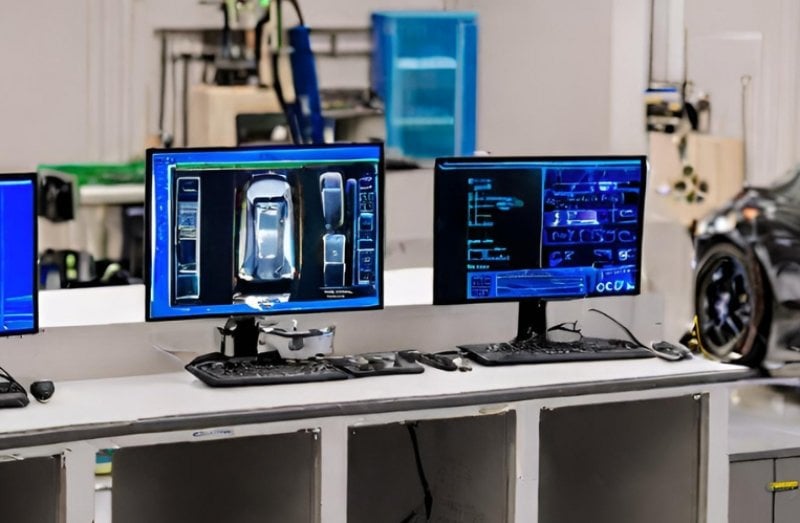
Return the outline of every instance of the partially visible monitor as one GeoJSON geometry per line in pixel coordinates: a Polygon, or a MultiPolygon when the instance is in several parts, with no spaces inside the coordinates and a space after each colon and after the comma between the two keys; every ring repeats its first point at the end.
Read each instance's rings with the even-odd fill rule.
{"type": "Polygon", "coordinates": [[[328,311],[377,309],[383,306],[383,152],[381,144],[317,146],[273,146],[241,148],[149,150],[147,155],[146,270],[147,301],[146,314],[148,321],[210,316],[287,314],[328,311]]]}
{"type": "MultiPolygon", "coordinates": [[[[500,157],[438,158],[435,165],[434,304],[455,304],[508,301],[537,304],[541,318],[520,318],[520,330],[532,323],[537,331],[543,328],[544,301],[587,297],[633,295],[640,293],[640,286],[646,167],[645,157],[500,157]]],[[[537,308],[525,307],[529,314],[537,308]]]]}
{"type": "Polygon", "coordinates": [[[37,180],[35,172],[27,174],[0,174],[0,336],[5,336],[37,332],[38,328],[37,239],[37,180]]]}

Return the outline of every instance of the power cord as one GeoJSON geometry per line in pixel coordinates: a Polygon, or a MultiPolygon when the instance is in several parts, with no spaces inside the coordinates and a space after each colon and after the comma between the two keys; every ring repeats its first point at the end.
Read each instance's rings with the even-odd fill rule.
{"type": "MultiPolygon", "coordinates": [[[[417,423],[407,423],[406,426],[408,430],[413,448],[417,471],[424,494],[424,501],[426,521],[430,521],[433,503],[433,496],[425,472],[421,457],[418,439],[416,431],[417,423]]],[[[409,517],[405,518],[402,523],[412,521],[415,515],[412,513],[409,517]]]]}
{"type": "Polygon", "coordinates": [[[306,25],[304,19],[302,12],[299,6],[299,4],[297,0],[288,0],[290,4],[292,4],[293,7],[298,17],[298,20],[300,24],[304,26],[306,25]]]}
{"type": "Polygon", "coordinates": [[[10,385],[9,390],[3,393],[0,393],[0,408],[13,407],[24,407],[28,405],[29,401],[27,393],[24,387],[7,371],[4,368],[0,367],[0,379],[6,379],[10,385]]]}
{"type": "Polygon", "coordinates": [[[24,388],[10,373],[0,366],[0,378],[4,378],[10,383],[18,387],[20,392],[25,392],[24,388]]]}
{"type": "Polygon", "coordinates": [[[594,308],[589,308],[588,310],[599,314],[605,317],[622,329],[632,342],[643,348],[651,349],[650,347],[644,344],[623,324],[619,321],[614,318],[610,315],[598,309],[594,308]]]}
{"type": "Polygon", "coordinates": [[[644,344],[623,324],[608,314],[598,309],[590,308],[589,311],[600,314],[608,319],[622,329],[632,342],[642,348],[646,349],[659,358],[669,361],[679,361],[684,359],[691,358],[691,353],[690,349],[664,341],[655,342],[650,346],[644,344]]]}

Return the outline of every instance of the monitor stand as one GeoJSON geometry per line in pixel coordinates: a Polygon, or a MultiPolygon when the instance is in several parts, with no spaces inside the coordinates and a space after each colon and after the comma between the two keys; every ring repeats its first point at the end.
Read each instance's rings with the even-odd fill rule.
{"type": "Polygon", "coordinates": [[[522,341],[530,339],[534,337],[546,337],[547,329],[546,300],[537,299],[533,300],[519,301],[518,322],[517,333],[514,341],[522,341]]]}
{"type": "Polygon", "coordinates": [[[259,332],[258,317],[240,317],[230,316],[223,327],[217,327],[218,332],[223,336],[223,340],[221,348],[221,352],[225,353],[225,338],[230,337],[233,342],[233,357],[257,356],[258,352],[257,348],[259,332]]]}

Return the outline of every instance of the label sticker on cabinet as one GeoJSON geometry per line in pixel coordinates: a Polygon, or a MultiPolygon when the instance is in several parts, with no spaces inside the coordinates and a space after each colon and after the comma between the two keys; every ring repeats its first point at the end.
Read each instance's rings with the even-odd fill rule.
{"type": "Polygon", "coordinates": [[[216,430],[197,431],[192,433],[193,438],[221,437],[230,437],[234,435],[233,430],[227,429],[214,429],[216,430]]]}

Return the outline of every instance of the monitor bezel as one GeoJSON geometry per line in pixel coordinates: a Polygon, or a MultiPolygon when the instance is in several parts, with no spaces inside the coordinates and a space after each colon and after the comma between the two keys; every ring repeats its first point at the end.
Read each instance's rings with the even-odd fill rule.
{"type": "Polygon", "coordinates": [[[385,285],[384,277],[385,210],[385,166],[384,147],[382,143],[360,143],[338,142],[329,144],[277,144],[250,146],[191,147],[179,148],[147,148],[146,153],[145,194],[145,254],[144,267],[145,289],[145,322],[153,322],[221,318],[234,316],[243,318],[269,316],[271,317],[346,312],[382,310],[385,305],[384,299],[385,285]],[[154,154],[220,152],[255,151],[290,149],[332,149],[365,146],[377,147],[379,151],[378,174],[378,201],[380,212],[377,247],[380,275],[378,289],[378,302],[375,306],[359,307],[349,307],[330,309],[264,311],[260,312],[185,314],[173,316],[152,316],[151,311],[152,272],[153,256],[152,244],[153,194],[152,162],[154,154]]]}
{"type": "Polygon", "coordinates": [[[11,331],[0,331],[0,338],[4,338],[38,333],[40,331],[39,324],[39,295],[38,246],[38,196],[39,192],[38,175],[35,171],[34,172],[0,173],[0,182],[14,180],[31,182],[32,188],[33,234],[33,247],[32,252],[33,268],[32,272],[33,278],[32,284],[33,310],[33,326],[29,329],[22,329],[11,331]]]}
{"type": "Polygon", "coordinates": [[[434,202],[432,226],[433,234],[433,305],[466,305],[471,304],[494,303],[544,302],[599,298],[608,298],[628,296],[635,296],[641,294],[641,282],[644,253],[643,249],[644,241],[643,237],[645,216],[644,209],[647,190],[647,180],[649,173],[646,155],[560,155],[538,156],[490,156],[448,157],[436,158],[434,169],[433,198],[434,202]],[[440,178],[448,175],[440,169],[442,163],[451,162],[467,163],[508,162],[547,162],[570,161],[584,162],[617,161],[630,161],[639,160],[642,174],[642,195],[639,206],[639,213],[641,217],[638,234],[641,240],[639,245],[640,255],[638,259],[635,290],[601,296],[574,295],[576,296],[493,298],[470,300],[466,298],[462,300],[446,300],[440,295],[437,283],[440,271],[437,271],[442,257],[436,238],[437,234],[437,219],[439,215],[439,199],[436,194],[439,190],[440,178]]]}

